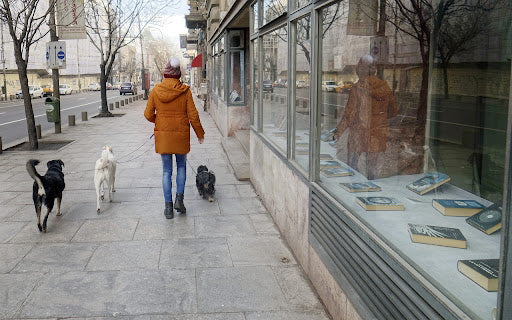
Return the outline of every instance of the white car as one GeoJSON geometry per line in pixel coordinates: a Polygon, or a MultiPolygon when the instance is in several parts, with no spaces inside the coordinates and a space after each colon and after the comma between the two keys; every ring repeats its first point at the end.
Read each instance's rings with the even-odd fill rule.
{"type": "Polygon", "coordinates": [[[99,83],[92,83],[88,85],[88,90],[95,91],[100,91],[101,89],[101,87],[99,83]]]}
{"type": "MultiPolygon", "coordinates": [[[[41,86],[37,85],[29,85],[29,92],[32,98],[37,98],[37,97],[41,98],[44,96],[44,92],[41,86]]],[[[21,89],[19,89],[16,93],[16,98],[18,99],[23,98],[23,94],[21,89]]]]}
{"type": "Polygon", "coordinates": [[[72,87],[67,84],[60,84],[59,87],[59,91],[60,95],[67,95],[72,93],[72,87]]]}
{"type": "Polygon", "coordinates": [[[323,81],[322,84],[322,90],[325,91],[329,91],[334,92],[336,88],[337,84],[335,81],[323,81]]]}

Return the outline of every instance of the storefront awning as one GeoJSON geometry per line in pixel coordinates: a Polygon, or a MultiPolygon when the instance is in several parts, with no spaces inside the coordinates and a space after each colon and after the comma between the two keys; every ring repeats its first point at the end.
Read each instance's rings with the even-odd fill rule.
{"type": "Polygon", "coordinates": [[[196,56],[192,61],[191,65],[192,69],[194,67],[200,67],[201,69],[202,65],[202,54],[200,54],[196,56]]]}

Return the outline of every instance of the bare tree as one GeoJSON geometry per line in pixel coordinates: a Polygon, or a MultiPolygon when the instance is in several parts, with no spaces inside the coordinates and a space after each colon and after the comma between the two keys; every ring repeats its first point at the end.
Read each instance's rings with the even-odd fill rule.
{"type": "MultiPolygon", "coordinates": [[[[474,0],[472,1],[462,0],[382,0],[387,2],[386,11],[386,20],[391,24],[399,31],[412,37],[418,41],[420,54],[422,63],[422,75],[419,99],[416,117],[418,122],[416,133],[417,141],[423,141],[427,115],[428,82],[429,74],[429,54],[431,49],[431,35],[437,37],[434,42],[438,43],[438,41],[441,37],[445,38],[445,46],[450,40],[451,35],[457,32],[449,26],[458,20],[457,24],[465,24],[465,28],[469,28],[467,17],[474,16],[474,14],[482,14],[496,7],[502,0],[474,0]]],[[[470,40],[482,31],[469,31],[459,43],[463,47],[459,48],[444,48],[444,58],[447,64],[453,55],[461,50],[466,50],[464,46],[470,42],[470,40]]]]}
{"type": "Polygon", "coordinates": [[[35,121],[31,98],[29,91],[27,72],[27,68],[31,46],[48,34],[49,30],[46,24],[46,19],[50,13],[50,9],[55,5],[55,0],[51,0],[43,3],[39,0],[19,0],[15,1],[9,0],[0,0],[0,20],[7,25],[13,43],[15,60],[17,65],[19,78],[24,99],[24,103],[30,149],[38,149],[38,143],[35,125],[35,121]]]}
{"type": "Polygon", "coordinates": [[[101,56],[100,69],[101,101],[101,109],[100,116],[112,116],[108,109],[106,89],[106,83],[112,71],[113,66],[120,49],[131,43],[140,36],[141,31],[151,22],[158,20],[158,16],[162,11],[175,3],[175,0],[96,0],[86,2],[85,11],[86,30],[89,38],[101,56]],[[140,28],[135,28],[136,22],[139,17],[143,21],[140,28]]]}

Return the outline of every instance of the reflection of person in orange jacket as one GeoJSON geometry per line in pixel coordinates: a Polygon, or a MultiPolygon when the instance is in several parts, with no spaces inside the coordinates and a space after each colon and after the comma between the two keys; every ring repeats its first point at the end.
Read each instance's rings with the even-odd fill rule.
{"type": "Polygon", "coordinates": [[[337,135],[341,136],[346,129],[349,129],[347,145],[348,165],[366,175],[370,179],[377,178],[376,170],[378,157],[379,153],[385,152],[386,148],[388,125],[388,120],[396,115],[398,111],[393,93],[386,81],[380,79],[375,76],[376,72],[376,68],[375,59],[370,55],[364,55],[360,59],[356,68],[356,72],[359,78],[358,82],[352,86],[342,119],[337,126],[337,135]]]}

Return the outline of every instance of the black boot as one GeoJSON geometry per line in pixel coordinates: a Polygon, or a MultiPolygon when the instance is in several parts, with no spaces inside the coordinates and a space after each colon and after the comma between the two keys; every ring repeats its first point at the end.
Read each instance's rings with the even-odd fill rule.
{"type": "Polygon", "coordinates": [[[165,202],[165,207],[164,214],[167,219],[173,219],[174,215],[173,208],[173,202],[165,202]]]}
{"type": "Polygon", "coordinates": [[[186,213],[186,209],[183,202],[184,196],[184,194],[176,194],[176,199],[175,206],[174,208],[180,213],[184,214],[186,213]]]}

